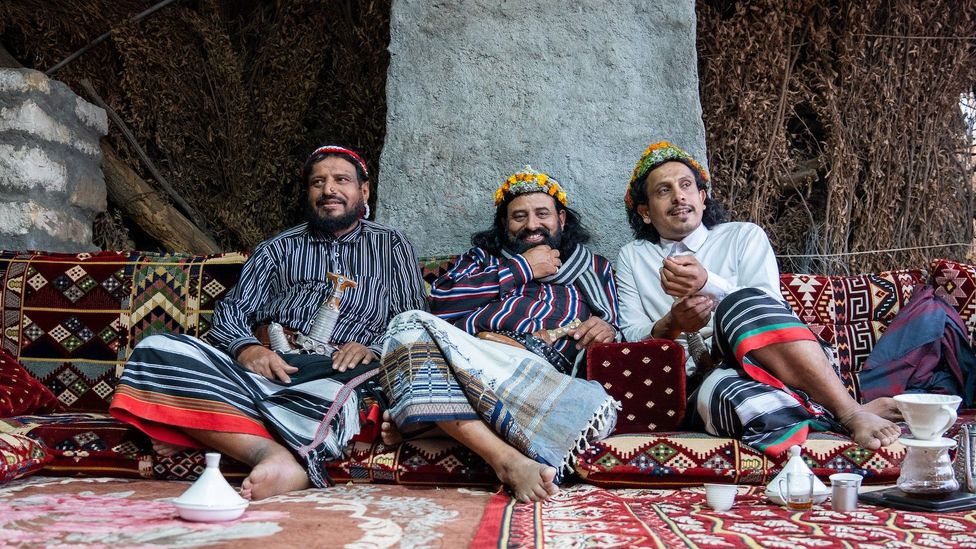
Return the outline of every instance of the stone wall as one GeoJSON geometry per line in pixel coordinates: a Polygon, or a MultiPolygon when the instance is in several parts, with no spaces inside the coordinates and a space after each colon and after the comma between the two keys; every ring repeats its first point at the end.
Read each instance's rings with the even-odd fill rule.
{"type": "Polygon", "coordinates": [[[467,250],[471,234],[491,225],[493,192],[507,176],[527,164],[558,179],[567,190],[571,206],[578,211],[594,235],[594,250],[614,260],[620,247],[633,238],[625,219],[622,197],[632,169],[648,144],[667,138],[704,159],[704,133],[698,89],[694,1],[592,0],[553,2],[543,0],[394,0],[391,18],[391,57],[387,85],[387,132],[380,162],[377,219],[405,230],[421,254],[450,254],[467,250]]]}
{"type": "Polygon", "coordinates": [[[92,223],[96,213],[106,210],[106,190],[101,170],[100,137],[107,134],[107,119],[104,111],[74,94],[64,83],[48,79],[43,73],[27,69],[0,69],[0,249],[32,249],[73,252],[97,250],[92,243],[92,223]]]}

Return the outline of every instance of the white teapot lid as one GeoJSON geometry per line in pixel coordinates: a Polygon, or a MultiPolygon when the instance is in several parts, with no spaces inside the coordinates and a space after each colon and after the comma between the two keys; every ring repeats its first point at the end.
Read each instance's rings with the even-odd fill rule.
{"type": "Polygon", "coordinates": [[[205,454],[206,468],[199,478],[182,494],[172,502],[177,505],[186,505],[212,507],[225,507],[242,505],[247,503],[227,481],[220,472],[219,467],[220,453],[209,452],[205,454]]]}
{"type": "MultiPolygon", "coordinates": [[[[804,473],[813,474],[813,472],[805,462],[801,456],[801,447],[798,445],[794,445],[789,448],[790,457],[782,469],[770,482],[766,488],[766,495],[777,504],[784,504],[779,496],[779,481],[787,479],[786,475],[790,473],[804,473]]],[[[818,478],[814,474],[814,496],[822,496],[826,497],[830,492],[826,485],[818,478]]]]}

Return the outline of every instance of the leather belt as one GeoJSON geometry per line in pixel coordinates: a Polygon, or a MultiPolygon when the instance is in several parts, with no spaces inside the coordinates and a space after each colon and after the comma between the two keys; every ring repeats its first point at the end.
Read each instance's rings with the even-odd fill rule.
{"type": "MultiPolygon", "coordinates": [[[[270,348],[270,340],[268,334],[268,324],[263,324],[254,327],[253,332],[255,336],[263,346],[270,348]]],[[[295,341],[295,337],[299,332],[296,330],[283,326],[283,331],[289,343],[294,347],[299,347],[295,341]]]]}

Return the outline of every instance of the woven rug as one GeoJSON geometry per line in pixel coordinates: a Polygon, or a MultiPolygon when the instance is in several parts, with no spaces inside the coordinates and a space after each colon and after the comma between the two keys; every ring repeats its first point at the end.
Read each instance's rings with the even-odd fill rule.
{"type": "Polygon", "coordinates": [[[726,512],[714,512],[706,506],[703,488],[676,490],[627,489],[609,490],[588,485],[569,486],[546,504],[517,505],[504,495],[493,495],[471,547],[602,547],[706,548],[759,547],[769,548],[930,547],[945,549],[960,547],[976,547],[976,511],[949,513],[914,513],[860,504],[856,512],[844,514],[834,512],[827,506],[815,506],[811,511],[795,512],[768,503],[763,493],[764,487],[740,487],[734,507],[726,512]]]}
{"type": "Polygon", "coordinates": [[[0,548],[112,548],[143,549],[208,547],[242,549],[345,547],[358,548],[410,547],[465,547],[470,543],[491,493],[483,490],[422,488],[387,485],[344,485],[322,490],[309,489],[252,503],[240,519],[221,523],[199,523],[180,520],[171,501],[190,485],[186,482],[177,482],[99,478],[71,479],[44,477],[31,477],[0,486],[0,548]]]}

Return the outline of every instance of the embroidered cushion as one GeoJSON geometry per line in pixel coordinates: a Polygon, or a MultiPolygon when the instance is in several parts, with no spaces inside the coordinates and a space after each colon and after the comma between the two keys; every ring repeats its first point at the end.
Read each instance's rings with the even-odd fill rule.
{"type": "Polygon", "coordinates": [[[971,335],[976,333],[976,267],[946,259],[935,259],[929,266],[930,277],[929,282],[935,289],[935,293],[956,309],[965,323],[971,335]]]}
{"type": "Polygon", "coordinates": [[[651,339],[633,343],[615,343],[595,345],[587,351],[587,378],[601,383],[607,392],[621,403],[622,409],[618,411],[617,423],[613,434],[638,433],[677,429],[685,416],[686,404],[686,380],[683,348],[673,341],[651,339]]]}
{"type": "Polygon", "coordinates": [[[54,394],[32,376],[6,351],[0,349],[0,417],[7,417],[24,414],[51,412],[58,408],[58,401],[54,394]]]}
{"type": "Polygon", "coordinates": [[[0,432],[0,484],[30,475],[38,471],[51,459],[42,443],[23,435],[0,432]]]}

